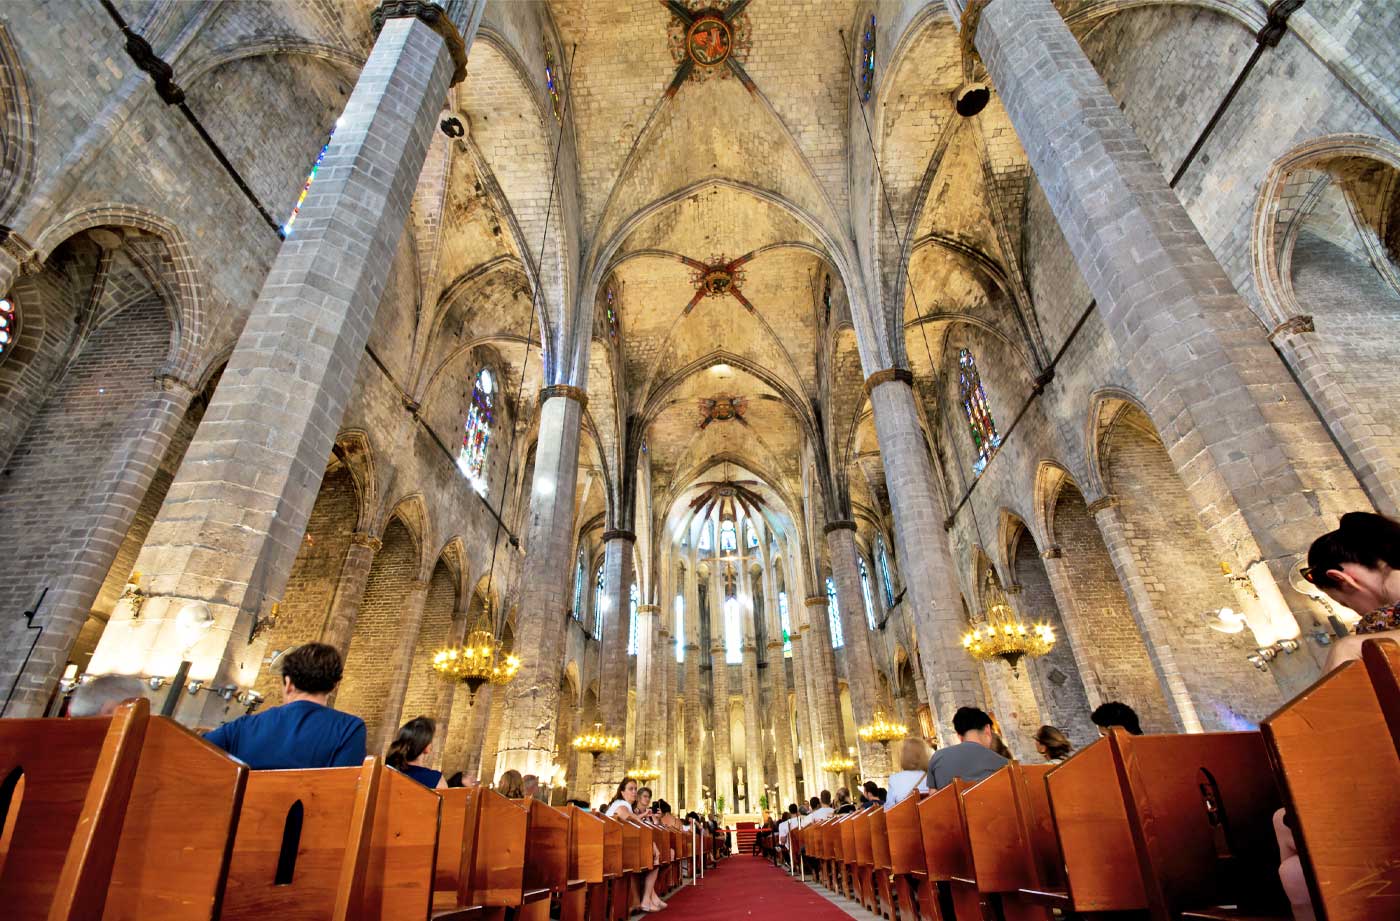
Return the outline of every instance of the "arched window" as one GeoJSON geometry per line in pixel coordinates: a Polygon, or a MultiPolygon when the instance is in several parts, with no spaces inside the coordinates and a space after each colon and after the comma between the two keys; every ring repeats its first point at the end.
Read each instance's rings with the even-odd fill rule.
{"type": "Polygon", "coordinates": [[[759,539],[756,531],[751,521],[746,521],[745,527],[746,543],[747,548],[753,549],[759,547],[759,539]]]}
{"type": "Polygon", "coordinates": [[[721,522],[720,529],[720,548],[721,552],[735,551],[737,548],[737,536],[734,520],[727,519],[721,522]]]}
{"type": "Polygon", "coordinates": [[[290,236],[295,221],[323,162],[336,129],[343,124],[343,118],[338,118],[330,130],[326,141],[316,158],[305,181],[292,211],[287,220],[280,229],[280,236],[284,239],[290,236]]]}
{"type": "Polygon", "coordinates": [[[888,609],[894,605],[894,589],[887,551],[882,536],[876,542],[876,554],[886,605],[888,609]]]}
{"type": "Polygon", "coordinates": [[[839,603],[837,597],[836,587],[834,581],[830,576],[825,579],[832,647],[834,649],[841,648],[845,645],[841,625],[839,603]]]}
{"type": "Polygon", "coordinates": [[[683,593],[677,593],[674,604],[675,628],[675,657],[677,663],[683,663],[685,652],[685,601],[683,593]]]}
{"type": "Polygon", "coordinates": [[[464,429],[463,441],[458,460],[459,468],[480,495],[485,496],[487,489],[487,461],[493,418],[493,406],[496,383],[489,368],[483,367],[476,376],[464,429]]]}
{"type": "Polygon", "coordinates": [[[628,655],[637,655],[638,631],[638,615],[639,593],[638,585],[634,581],[630,588],[629,599],[629,622],[628,655]]]}
{"type": "Polygon", "coordinates": [[[605,290],[605,304],[606,318],[609,338],[615,343],[618,339],[619,332],[618,307],[616,300],[616,289],[611,283],[605,290]]]}
{"type": "Polygon", "coordinates": [[[697,550],[702,551],[710,551],[713,546],[713,522],[707,520],[702,526],[698,540],[697,546],[697,550]]]}
{"type": "Polygon", "coordinates": [[[584,614],[582,609],[586,584],[586,574],[585,551],[581,548],[576,561],[575,586],[573,601],[573,617],[581,622],[584,614]]]}
{"type": "Polygon", "coordinates": [[[604,588],[605,583],[603,566],[601,563],[596,570],[595,585],[594,606],[592,626],[592,635],[596,638],[600,637],[604,608],[605,595],[604,588]]]}
{"type": "Polygon", "coordinates": [[[15,300],[11,297],[0,298],[0,361],[7,357],[12,348],[12,344],[17,341],[19,317],[15,300]]]}
{"type": "Polygon", "coordinates": [[[562,105],[560,89],[561,84],[557,68],[550,44],[546,38],[544,42],[546,89],[551,99],[552,111],[557,120],[562,120],[562,105]]]}
{"type": "Polygon", "coordinates": [[[978,456],[973,466],[974,477],[980,474],[1001,443],[986,397],[975,358],[970,350],[964,348],[959,350],[959,366],[960,398],[978,456]]]}
{"type": "Polygon", "coordinates": [[[787,593],[780,590],[778,594],[778,606],[783,643],[784,657],[791,657],[792,651],[790,617],[787,593]]]}
{"type": "Polygon", "coordinates": [[[822,299],[824,311],[824,325],[829,325],[831,316],[831,296],[832,294],[830,273],[825,275],[822,299]]]}
{"type": "Polygon", "coordinates": [[[876,31],[876,17],[872,14],[867,25],[863,38],[861,67],[860,74],[862,101],[869,101],[873,89],[875,73],[876,31]]]}
{"type": "Polygon", "coordinates": [[[725,660],[727,664],[742,664],[742,653],[743,633],[740,612],[740,607],[737,599],[730,597],[725,599],[724,610],[725,660]]]}
{"type": "Polygon", "coordinates": [[[863,557],[858,557],[860,578],[864,605],[869,629],[873,630],[877,629],[877,624],[875,614],[868,567],[863,557]]]}

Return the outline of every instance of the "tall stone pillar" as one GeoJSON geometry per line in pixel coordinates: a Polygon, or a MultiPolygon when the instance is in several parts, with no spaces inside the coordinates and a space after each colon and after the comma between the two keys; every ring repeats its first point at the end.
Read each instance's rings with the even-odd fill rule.
{"type": "Polygon", "coordinates": [[[539,429],[527,525],[527,554],[522,567],[520,609],[531,614],[521,618],[516,628],[515,647],[523,662],[517,677],[504,689],[505,704],[497,773],[509,769],[543,776],[551,768],[559,682],[567,631],[565,621],[571,602],[569,581],[559,574],[570,572],[580,425],[588,397],[576,387],[555,385],[540,390],[539,429]]]}
{"type": "MultiPolygon", "coordinates": [[[[485,710],[485,727],[480,750],[481,782],[485,784],[492,784],[504,770],[499,767],[499,755],[504,719],[506,695],[498,692],[500,688],[493,688],[489,700],[489,705],[485,710]],[[494,773],[491,768],[493,764],[498,766],[494,773]]],[[[481,699],[480,691],[477,700],[481,699]]]]}
{"type": "Polygon", "coordinates": [[[1091,653],[1093,641],[1092,633],[1086,627],[1082,611],[1059,547],[1053,546],[1041,553],[1052,594],[1054,597],[1086,695],[1089,708],[1095,708],[1105,701],[1102,682],[1091,653]]]}
{"type": "Polygon", "coordinates": [[[321,641],[336,648],[344,659],[347,654],[375,555],[383,548],[381,539],[365,532],[353,532],[338,578],[337,584],[322,632],[321,641]]]}
{"type": "Polygon", "coordinates": [[[1203,728],[1160,619],[1128,541],[1115,496],[1105,496],[1089,503],[1088,510],[1098,525],[1119,580],[1125,592],[1134,620],[1142,634],[1143,641],[1157,675],[1178,731],[1201,732],[1203,728]]]}
{"type": "MultiPolygon", "coordinates": [[[[603,602],[605,609],[596,615],[603,619],[601,658],[602,681],[599,692],[600,712],[607,732],[621,737],[625,735],[627,712],[628,670],[628,637],[630,606],[630,592],[633,580],[635,533],[623,530],[604,531],[604,579],[603,602]]],[[[609,796],[626,774],[626,755],[625,745],[615,753],[600,755],[594,782],[595,788],[607,784],[609,796]]]]}
{"type": "MultiPolygon", "coordinates": [[[[830,628],[827,597],[823,594],[805,598],[808,622],[805,628],[804,644],[807,655],[807,679],[811,695],[814,718],[814,743],[817,747],[816,757],[819,762],[832,754],[845,755],[847,746],[842,722],[835,660],[830,628]]],[[[823,774],[823,785],[827,787],[840,782],[840,776],[823,774]]]]}
{"type": "Polygon", "coordinates": [[[961,706],[979,706],[982,702],[982,685],[976,664],[964,652],[959,641],[965,625],[956,601],[956,585],[944,523],[944,515],[911,384],[913,376],[906,368],[875,371],[867,380],[895,526],[895,542],[906,589],[906,600],[915,627],[940,744],[946,745],[954,740],[950,716],[961,706]]]}
{"type": "MultiPolygon", "coordinates": [[[[188,652],[191,678],[247,688],[257,675],[265,644],[251,640],[251,624],[281,596],[307,523],[408,214],[409,204],[451,81],[465,76],[465,46],[447,17],[430,4],[392,4],[380,9],[425,17],[387,19],[362,70],[293,235],[284,241],[138,560],[136,568],[150,577],[145,616],[160,627],[146,660],[182,647],[176,619],[191,603],[209,609],[215,624],[188,652]]],[[[188,722],[217,722],[233,708],[215,695],[184,695],[177,716],[188,722]]]]}
{"type": "MultiPolygon", "coordinates": [[[[847,671],[853,714],[858,726],[872,721],[876,710],[881,704],[875,664],[859,572],[858,553],[855,543],[855,523],[851,521],[835,521],[826,526],[826,539],[836,586],[844,636],[847,671]]],[[[889,760],[884,746],[877,742],[860,741],[859,746],[862,778],[874,779],[881,784],[889,775],[889,760]]]]}
{"type": "Polygon", "coordinates": [[[807,799],[819,794],[821,786],[819,771],[821,742],[814,737],[811,699],[808,689],[805,649],[805,628],[795,626],[789,633],[792,646],[793,682],[793,692],[796,703],[796,721],[799,747],[802,753],[804,788],[800,794],[807,799]]]}
{"type": "Polygon", "coordinates": [[[780,791],[780,797],[786,797],[785,805],[797,795],[794,752],[789,705],[788,685],[782,639],[781,617],[777,600],[777,577],[771,563],[764,568],[761,588],[765,597],[764,609],[767,621],[766,672],[771,704],[769,710],[773,730],[777,775],[775,781],[780,791]]]}
{"type": "Polygon", "coordinates": [[[636,759],[653,759],[657,748],[655,736],[660,719],[664,719],[664,688],[661,683],[657,663],[656,635],[658,606],[650,604],[639,604],[637,616],[636,689],[635,737],[636,759]]]}
{"type": "Polygon", "coordinates": [[[379,739],[367,739],[367,747],[370,752],[383,753],[396,734],[402,714],[403,703],[410,677],[409,673],[422,622],[429,584],[428,580],[416,579],[409,586],[400,610],[398,645],[385,667],[392,670],[392,678],[387,688],[380,723],[379,739]]]}
{"type": "Polygon", "coordinates": [[[745,724],[745,736],[747,811],[757,812],[759,798],[766,785],[764,766],[766,741],[759,703],[759,692],[757,661],[757,649],[753,638],[746,634],[742,653],[741,678],[744,700],[745,724]]]}
{"type": "MultiPolygon", "coordinates": [[[[713,740],[715,783],[713,794],[716,800],[723,796],[725,804],[724,811],[737,812],[731,749],[730,724],[730,676],[723,642],[715,640],[711,647],[712,678],[713,740]]],[[[712,625],[716,622],[712,614],[712,625]]]]}
{"type": "Polygon", "coordinates": [[[704,813],[704,767],[703,716],[705,701],[701,679],[700,614],[698,596],[698,576],[692,566],[685,571],[685,652],[684,661],[685,675],[686,801],[697,812],[704,813]]]}
{"type": "Polygon", "coordinates": [[[987,3],[972,36],[1132,383],[1152,420],[1214,546],[1256,585],[1265,617],[1250,623],[1260,644],[1298,635],[1299,628],[1281,590],[1293,561],[1346,510],[1365,506],[1368,500],[1269,342],[1265,332],[1198,231],[1051,0],[987,3]]]}
{"type": "Polygon", "coordinates": [[[663,772],[661,783],[668,802],[675,806],[678,802],[678,769],[675,757],[675,736],[677,728],[676,685],[676,666],[673,640],[665,605],[661,605],[656,620],[656,643],[654,648],[653,667],[654,685],[657,689],[657,698],[653,711],[655,717],[650,735],[654,753],[660,751],[657,767],[663,772]]]}

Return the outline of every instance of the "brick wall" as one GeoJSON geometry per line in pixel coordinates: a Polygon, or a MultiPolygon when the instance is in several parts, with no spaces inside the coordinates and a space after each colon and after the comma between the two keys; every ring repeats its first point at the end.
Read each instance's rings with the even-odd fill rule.
{"type": "Polygon", "coordinates": [[[431,762],[438,765],[448,733],[451,715],[449,706],[456,708],[450,692],[444,695],[444,681],[430,668],[433,653],[452,642],[453,614],[457,605],[457,593],[454,577],[446,564],[439,560],[430,580],[417,642],[414,647],[407,688],[400,717],[400,724],[422,714],[440,721],[431,762]]]}

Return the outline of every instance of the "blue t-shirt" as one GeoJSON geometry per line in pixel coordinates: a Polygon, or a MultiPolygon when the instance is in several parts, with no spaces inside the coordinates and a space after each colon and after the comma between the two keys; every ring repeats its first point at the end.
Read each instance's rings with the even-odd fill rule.
{"type": "Polygon", "coordinates": [[[366,756],[366,730],[364,722],[359,718],[307,700],[298,700],[260,713],[243,716],[206,734],[205,739],[246,763],[252,769],[292,769],[359,766],[366,756]]]}
{"type": "Polygon", "coordinates": [[[442,773],[432,769],[410,764],[406,764],[399,770],[406,775],[431,789],[435,789],[442,777],[442,773]]]}

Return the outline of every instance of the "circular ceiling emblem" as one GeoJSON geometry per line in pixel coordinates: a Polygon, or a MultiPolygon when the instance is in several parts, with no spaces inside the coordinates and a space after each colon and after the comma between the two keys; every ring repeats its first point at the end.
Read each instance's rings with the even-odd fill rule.
{"type": "Polygon", "coordinates": [[[704,274],[701,283],[707,296],[714,297],[722,296],[728,293],[733,285],[734,281],[732,273],[723,269],[714,269],[704,274]]]}
{"type": "Polygon", "coordinates": [[[733,36],[729,24],[715,15],[706,14],[699,17],[689,27],[686,37],[686,52],[695,63],[704,67],[714,67],[723,63],[729,56],[733,48],[733,36]]]}

